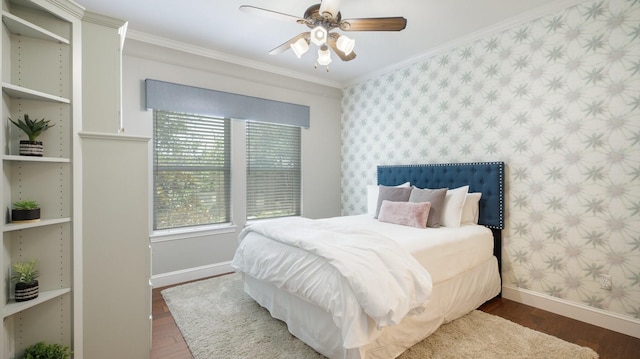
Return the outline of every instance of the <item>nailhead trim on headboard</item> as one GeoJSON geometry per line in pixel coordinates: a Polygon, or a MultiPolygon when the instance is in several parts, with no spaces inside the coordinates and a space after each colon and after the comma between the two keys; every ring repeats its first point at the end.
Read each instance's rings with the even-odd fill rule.
{"type": "Polygon", "coordinates": [[[493,229],[504,229],[504,215],[505,167],[504,162],[472,162],[470,163],[422,164],[400,165],[382,165],[377,167],[378,184],[391,186],[409,182],[413,185],[420,188],[455,188],[469,184],[469,192],[482,192],[480,203],[479,223],[493,229]]]}

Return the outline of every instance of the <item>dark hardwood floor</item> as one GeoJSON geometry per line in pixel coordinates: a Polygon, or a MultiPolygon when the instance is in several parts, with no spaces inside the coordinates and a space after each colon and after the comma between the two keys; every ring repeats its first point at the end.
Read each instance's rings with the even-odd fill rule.
{"type": "MultiPolygon", "coordinates": [[[[483,305],[479,310],[499,316],[519,324],[582,346],[590,347],[598,353],[601,359],[635,359],[640,358],[640,339],[598,327],[505,299],[497,298],[483,305]]],[[[161,294],[164,287],[153,289],[152,296],[153,324],[151,359],[188,359],[192,356],[161,294]]]]}
{"type": "Polygon", "coordinates": [[[152,324],[152,347],[150,353],[150,359],[188,359],[193,358],[188,347],[167,306],[161,294],[162,290],[169,287],[161,287],[152,289],[152,313],[153,317],[152,324]]]}
{"type": "Polygon", "coordinates": [[[640,358],[640,339],[592,325],[526,305],[498,297],[478,308],[483,311],[506,319],[524,326],[582,346],[589,347],[596,351],[601,359],[625,359],[640,358]]]}

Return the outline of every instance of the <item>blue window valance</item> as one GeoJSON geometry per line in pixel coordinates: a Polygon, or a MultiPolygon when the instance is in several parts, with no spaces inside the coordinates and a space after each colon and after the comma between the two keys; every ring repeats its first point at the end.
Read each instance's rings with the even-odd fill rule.
{"type": "Polygon", "coordinates": [[[306,106],[242,95],[150,79],[145,79],[146,95],[146,108],[160,110],[205,115],[215,117],[257,121],[296,126],[309,128],[310,122],[310,108],[306,106]]]}

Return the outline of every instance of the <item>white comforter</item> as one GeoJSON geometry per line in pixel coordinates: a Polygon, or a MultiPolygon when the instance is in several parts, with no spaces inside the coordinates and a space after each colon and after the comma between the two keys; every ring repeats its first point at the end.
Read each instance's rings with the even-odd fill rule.
{"type": "Polygon", "coordinates": [[[260,280],[267,281],[319,306],[331,313],[334,322],[341,330],[345,348],[353,348],[363,346],[375,339],[383,326],[398,324],[407,315],[420,314],[430,299],[432,284],[430,274],[405,250],[392,240],[369,231],[345,228],[332,223],[301,218],[288,218],[255,223],[244,229],[239,236],[240,244],[231,265],[236,269],[260,280]],[[265,251],[265,241],[276,241],[287,246],[285,250],[265,251]]]}

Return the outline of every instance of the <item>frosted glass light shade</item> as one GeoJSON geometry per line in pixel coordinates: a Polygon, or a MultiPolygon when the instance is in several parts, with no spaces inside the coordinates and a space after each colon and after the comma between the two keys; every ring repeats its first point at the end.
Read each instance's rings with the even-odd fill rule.
{"type": "Polygon", "coordinates": [[[330,51],[325,47],[327,46],[322,46],[324,47],[319,50],[318,51],[318,56],[317,63],[323,66],[327,66],[332,60],[330,55],[330,51]]]}
{"type": "Polygon", "coordinates": [[[326,29],[321,26],[318,26],[311,30],[310,36],[311,42],[318,46],[321,46],[326,43],[328,34],[326,29]]]}
{"type": "Polygon", "coordinates": [[[304,38],[300,38],[295,42],[291,44],[290,45],[291,48],[298,58],[299,58],[309,50],[309,45],[305,39],[304,38]]]}
{"type": "Polygon", "coordinates": [[[340,0],[322,0],[320,4],[319,13],[324,16],[327,16],[331,18],[335,18],[337,17],[339,12],[338,10],[340,6],[340,0]]]}
{"type": "Polygon", "coordinates": [[[338,38],[338,39],[336,43],[337,48],[341,51],[346,55],[348,55],[353,51],[355,44],[355,40],[348,37],[344,35],[343,35],[338,38]]]}

